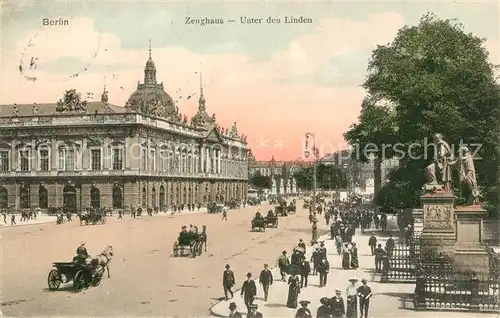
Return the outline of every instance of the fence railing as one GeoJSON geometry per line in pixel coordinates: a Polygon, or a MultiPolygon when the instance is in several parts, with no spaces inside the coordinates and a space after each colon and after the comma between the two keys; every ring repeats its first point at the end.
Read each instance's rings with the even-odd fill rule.
{"type": "Polygon", "coordinates": [[[415,283],[415,270],[420,258],[420,245],[418,239],[412,239],[405,242],[398,242],[392,251],[387,251],[387,255],[382,260],[382,270],[381,283],[415,283]]]}

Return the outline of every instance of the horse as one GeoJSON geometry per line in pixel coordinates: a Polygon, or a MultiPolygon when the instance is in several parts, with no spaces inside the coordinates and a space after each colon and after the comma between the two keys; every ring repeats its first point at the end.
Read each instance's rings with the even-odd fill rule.
{"type": "Polygon", "coordinates": [[[109,264],[114,254],[113,249],[111,245],[110,245],[106,247],[105,248],[102,253],[96,256],[96,258],[92,259],[92,264],[95,266],[101,266],[108,274],[108,278],[110,278],[110,275],[109,264]]]}
{"type": "Polygon", "coordinates": [[[80,222],[80,226],[83,226],[85,222],[85,225],[87,225],[89,220],[89,214],[83,214],[79,213],[78,215],[80,222]]]}

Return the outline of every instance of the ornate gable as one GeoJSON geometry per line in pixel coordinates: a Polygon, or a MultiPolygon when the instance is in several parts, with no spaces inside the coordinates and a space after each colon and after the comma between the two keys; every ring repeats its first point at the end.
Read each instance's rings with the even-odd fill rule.
{"type": "Polygon", "coordinates": [[[204,139],[211,142],[218,143],[222,143],[223,141],[223,139],[220,133],[215,126],[206,136],[204,139]]]}

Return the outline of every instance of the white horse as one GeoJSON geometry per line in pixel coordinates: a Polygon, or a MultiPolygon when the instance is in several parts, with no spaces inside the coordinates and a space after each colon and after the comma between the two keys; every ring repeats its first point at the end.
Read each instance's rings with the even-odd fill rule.
{"type": "Polygon", "coordinates": [[[113,256],[113,249],[111,245],[110,245],[106,247],[105,248],[102,253],[98,255],[92,260],[92,264],[96,266],[100,266],[104,268],[104,270],[106,270],[108,274],[108,278],[110,278],[109,264],[113,256]]]}

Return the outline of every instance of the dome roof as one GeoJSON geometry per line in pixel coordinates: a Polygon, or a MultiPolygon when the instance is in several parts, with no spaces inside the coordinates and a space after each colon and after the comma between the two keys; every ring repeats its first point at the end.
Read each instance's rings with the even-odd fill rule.
{"type": "Polygon", "coordinates": [[[127,106],[130,110],[140,112],[149,115],[162,117],[166,117],[177,113],[176,107],[170,95],[165,92],[162,84],[144,85],[146,84],[138,84],[137,90],[133,93],[131,95],[127,102],[127,106]]]}

